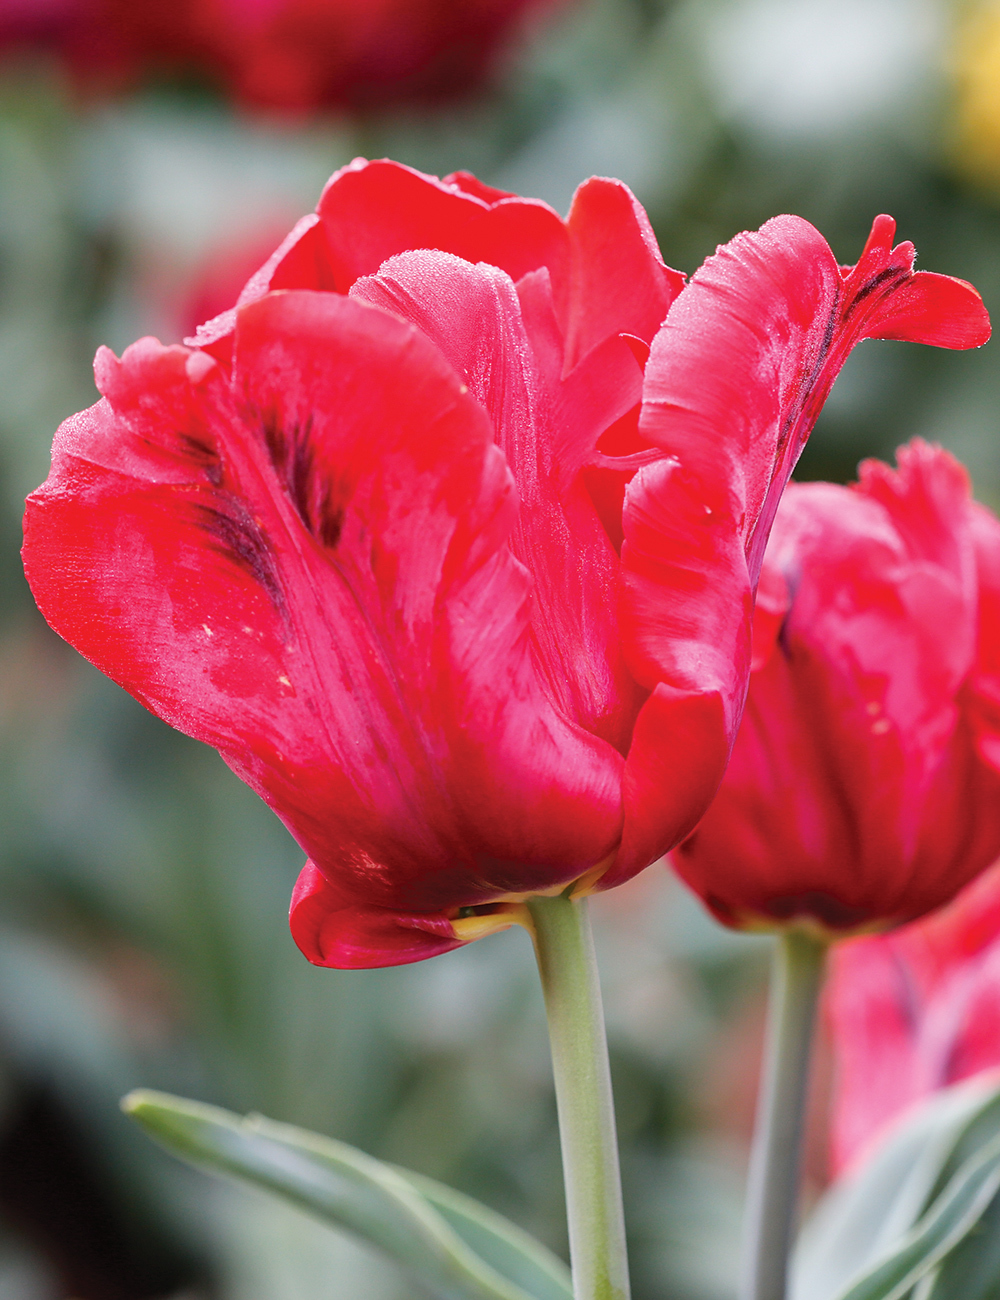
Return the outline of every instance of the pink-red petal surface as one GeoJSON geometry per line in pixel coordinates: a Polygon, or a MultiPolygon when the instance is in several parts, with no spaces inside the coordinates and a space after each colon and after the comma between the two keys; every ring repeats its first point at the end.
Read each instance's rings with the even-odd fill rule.
{"type": "Polygon", "coordinates": [[[609,424],[639,401],[642,376],[629,349],[618,341],[620,366],[614,370],[607,360],[596,371],[600,385],[589,404],[570,401],[568,412],[559,402],[562,384],[555,387],[537,364],[523,324],[518,296],[508,275],[482,262],[475,266],[447,254],[418,251],[388,260],[376,276],[356,282],[352,295],[410,320],[441,349],[490,416],[498,443],[514,473],[521,507],[511,535],[512,551],[534,578],[530,633],[535,662],[561,714],[613,743],[626,748],[637,704],[634,685],[621,660],[617,624],[617,557],[581,482],[563,474],[558,453],[569,445],[577,463],[583,458],[568,436],[589,433],[589,451],[603,429],[588,423],[593,411],[602,409],[601,394],[609,393],[604,418],[609,424]]]}
{"type": "Polygon", "coordinates": [[[594,177],[579,187],[567,218],[571,255],[571,279],[565,325],[567,364],[571,367],[610,334],[628,333],[650,343],[662,323],[670,305],[684,287],[684,276],[665,266],[648,218],[628,188],[619,181],[594,177]]]}
{"type": "MultiPolygon", "coordinates": [[[[806,221],[785,215],[768,222],[756,233],[739,235],[705,263],[670,308],[647,361],[639,436],[667,458],[637,473],[625,494],[622,575],[625,593],[622,620],[626,659],[638,682],[650,687],[659,680],[686,692],[718,691],[728,746],[732,742],[744,702],[750,656],[750,614],[765,546],[780,496],[836,376],[853,345],[864,338],[897,336],[948,346],[971,346],[986,340],[990,326],[978,294],[962,282],[912,272],[913,246],[890,247],[894,222],[879,217],[858,266],[842,273],[823,237],[806,221]]],[[[626,798],[625,842],[607,884],[670,848],[677,819],[649,801],[626,798]]],[[[629,765],[647,762],[642,749],[629,756],[629,765]]]]}
{"type": "Polygon", "coordinates": [[[539,685],[528,644],[528,576],[503,544],[516,516],[516,496],[484,413],[427,339],[384,312],[334,295],[287,294],[270,297],[241,311],[231,384],[206,357],[144,343],[108,368],[108,400],[65,426],[57,442],[54,476],[29,504],[25,557],[36,596],[55,628],[70,631],[81,650],[172,724],[218,746],[229,763],[280,812],[310,856],[347,888],[384,905],[432,909],[573,878],[616,843],[620,827],[618,754],[557,715],[539,685]],[[107,464],[121,443],[129,448],[124,470],[107,464]],[[68,561],[60,538],[74,538],[68,561]]]}
{"type": "MultiPolygon", "coordinates": [[[[314,216],[304,218],[272,257],[249,281],[239,299],[244,304],[275,288],[312,288],[346,293],[357,279],[376,273],[384,261],[403,252],[426,249],[450,253],[468,261],[489,263],[517,281],[543,267],[549,274],[556,314],[566,345],[567,369],[608,336],[626,331],[650,343],[684,278],[664,265],[644,212],[623,183],[594,177],[580,185],[566,223],[547,204],[483,186],[461,173],[440,180],[390,160],[358,159],[339,171],[328,181],[314,216]]],[[[233,319],[225,315],[201,328],[195,341],[223,358],[233,319]]]]}
{"type": "Polygon", "coordinates": [[[994,866],[959,894],[952,904],[924,919],[886,935],[858,939],[839,946],[834,956],[826,1000],[836,1062],[831,1129],[831,1151],[837,1172],[860,1156],[886,1125],[910,1107],[936,1091],[1000,1065],[1000,868],[994,866]]]}
{"type": "Polygon", "coordinates": [[[408,913],[359,902],[337,890],[312,862],[308,862],[301,872],[291,900],[290,925],[295,942],[312,964],[345,969],[404,964],[444,953],[460,946],[448,918],[442,914],[408,913]]]}

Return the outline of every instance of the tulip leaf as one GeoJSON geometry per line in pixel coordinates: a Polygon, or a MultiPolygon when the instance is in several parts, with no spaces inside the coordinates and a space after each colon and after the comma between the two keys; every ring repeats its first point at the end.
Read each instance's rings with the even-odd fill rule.
{"type": "Polygon", "coordinates": [[[1000,1197],[996,1197],[986,1210],[976,1227],[943,1262],[921,1300],[995,1300],[1000,1291],[1000,1197]]]}
{"type": "Polygon", "coordinates": [[[940,1266],[976,1227],[1000,1190],[1000,1135],[997,1135],[961,1167],[922,1218],[887,1257],[878,1262],[844,1290],[837,1300],[904,1300],[922,1280],[940,1266]]]}
{"type": "Polygon", "coordinates": [[[499,1272],[516,1283],[537,1300],[572,1300],[573,1293],[571,1275],[566,1264],[529,1234],[480,1202],[435,1180],[397,1166],[389,1166],[407,1180],[477,1254],[499,1272]]]}
{"type": "Polygon", "coordinates": [[[1000,1131],[1000,1089],[996,1077],[982,1076],[938,1092],[890,1129],[864,1160],[834,1184],[812,1215],[797,1246],[791,1277],[790,1300],[835,1300],[848,1282],[893,1251],[935,1200],[965,1160],[1000,1131]]]}
{"type": "Polygon", "coordinates": [[[268,1190],[327,1223],[350,1232],[383,1250],[433,1291],[452,1300],[573,1300],[569,1269],[554,1254],[496,1212],[431,1179],[388,1165],[346,1144],[258,1116],[241,1117],[220,1108],[148,1090],[136,1090],[123,1099],[123,1108],[168,1150],[199,1167],[268,1190]]]}

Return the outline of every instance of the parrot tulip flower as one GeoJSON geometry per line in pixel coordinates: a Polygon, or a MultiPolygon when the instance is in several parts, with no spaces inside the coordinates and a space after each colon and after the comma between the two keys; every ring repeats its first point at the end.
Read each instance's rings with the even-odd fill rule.
{"type": "Polygon", "coordinates": [[[821,483],[791,485],[782,501],[764,562],[754,626],[754,663],[744,721],[720,792],[697,830],[673,855],[678,871],[724,923],[751,929],[805,924],[834,935],[906,922],[942,905],[1000,854],[1000,521],[970,499],[967,473],[947,452],[915,440],[898,453],[898,472],[875,460],[862,463],[859,483],[851,488],[821,483]]]}
{"type": "Polygon", "coordinates": [[[840,365],[862,337],[911,339],[955,348],[982,344],[990,328],[978,294],[964,282],[912,270],[912,245],[892,246],[893,222],[879,217],[857,267],[845,271],[810,224],[785,215],[721,248],[688,283],[664,265],[645,214],[624,184],[595,178],[580,187],[566,221],[544,204],[494,190],[463,174],[440,180],[389,162],[357,162],[331,178],[315,214],[302,220],[229,310],[181,348],[143,339],[118,358],[102,349],[95,368],[102,400],[59,429],[49,479],[28,501],[24,557],[38,605],[56,630],[166,722],[210,744],[278,813],[309,857],[293,898],[292,933],[312,962],[340,966],[386,965],[425,958],[509,924],[530,895],[611,887],[647,866],[695,827],[723,775],[746,695],[753,591],[778,498],[840,365]]]}
{"type": "Polygon", "coordinates": [[[972,883],[946,908],[889,934],[861,938],[842,945],[834,958],[826,1000],[836,1060],[831,1153],[839,1171],[901,1112],[937,1090],[1000,1066],[1000,866],[993,866],[972,883]]]}

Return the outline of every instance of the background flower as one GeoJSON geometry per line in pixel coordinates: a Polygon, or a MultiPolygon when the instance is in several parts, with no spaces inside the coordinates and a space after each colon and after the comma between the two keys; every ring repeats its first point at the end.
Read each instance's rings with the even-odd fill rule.
{"type": "Polygon", "coordinates": [[[479,83],[526,11],[549,6],[553,0],[474,0],[460,4],[437,0],[370,0],[362,6],[349,0],[180,0],[136,5],[116,0],[4,0],[0,5],[0,46],[50,49],[59,52],[79,86],[91,93],[132,88],[151,78],[196,76],[221,87],[244,107],[302,111],[333,105],[369,106],[387,101],[433,99],[468,91],[479,83]]]}
{"type": "Polygon", "coordinates": [[[1000,522],[970,499],[967,477],[953,457],[916,441],[898,452],[898,472],[878,462],[864,462],[854,488],[817,483],[791,486],[781,504],[766,561],[755,627],[755,663],[744,722],[722,787],[707,816],[674,856],[680,873],[726,924],[751,927],[812,923],[834,933],[909,920],[940,905],[1000,853],[1000,766],[997,762],[1000,522]]]}
{"type": "Polygon", "coordinates": [[[960,168],[969,178],[982,185],[995,188],[1000,182],[1000,6],[992,0],[978,0],[962,9],[952,56],[955,78],[953,131],[956,160],[960,168]]]}
{"type": "Polygon", "coordinates": [[[948,907],[892,933],[855,940],[841,946],[836,954],[826,1002],[836,1056],[831,1151],[836,1169],[845,1167],[897,1115],[937,1090],[1000,1065],[1000,867],[994,866],[966,888],[948,907]]]}

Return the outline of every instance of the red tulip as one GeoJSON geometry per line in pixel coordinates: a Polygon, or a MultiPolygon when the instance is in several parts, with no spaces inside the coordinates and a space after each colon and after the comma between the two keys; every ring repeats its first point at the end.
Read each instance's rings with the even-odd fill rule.
{"type": "Polygon", "coordinates": [[[473,89],[489,70],[497,54],[527,12],[553,6],[552,0],[366,0],[172,0],[9,0],[0,0],[0,47],[31,45],[57,50],[80,85],[93,90],[119,89],[150,74],[199,72],[244,104],[268,108],[307,110],[328,105],[363,105],[439,98],[473,89]]]}
{"type": "Polygon", "coordinates": [[[580,187],[566,222],[544,204],[504,194],[463,175],[440,181],[388,162],[355,164],[333,177],[319,204],[243,291],[240,308],[211,323],[192,350],[140,340],[119,359],[102,349],[95,369],[104,400],[61,426],[48,482],[28,499],[25,563],[39,606],[56,630],[167,722],[209,743],[278,812],[310,857],[293,899],[293,934],[313,962],[371,966],[420,959],[510,923],[510,910],[528,894],[614,885],[642,869],[693,828],[721,778],[745,697],[752,593],[778,496],[849,346],[865,336],[912,338],[959,348],[984,342],[989,325],[977,294],[966,283],[912,270],[913,247],[890,248],[893,222],[880,217],[857,269],[844,272],[809,223],[784,216],[720,249],[688,284],[664,266],[644,212],[621,183],[593,178],[580,187]]]}
{"type": "Polygon", "coordinates": [[[748,929],[806,923],[836,934],[904,922],[940,906],[1000,853],[1000,521],[970,500],[967,474],[948,453],[917,441],[899,451],[897,472],[876,461],[865,462],[855,488],[818,483],[791,486],[783,499],[765,559],[755,623],[755,661],[744,720],[724,782],[707,816],[674,856],[679,872],[724,923],[748,929]]]}
{"type": "Polygon", "coordinates": [[[1000,864],[987,871],[943,910],[890,934],[864,938],[842,945],[835,958],[827,997],[836,1061],[836,1082],[832,1115],[832,1152],[836,1169],[842,1168],[894,1118],[916,1102],[953,1083],[1000,1066],[1000,864]]]}

